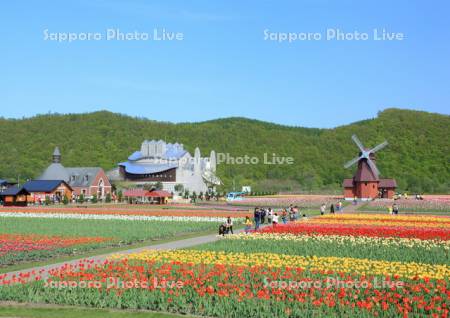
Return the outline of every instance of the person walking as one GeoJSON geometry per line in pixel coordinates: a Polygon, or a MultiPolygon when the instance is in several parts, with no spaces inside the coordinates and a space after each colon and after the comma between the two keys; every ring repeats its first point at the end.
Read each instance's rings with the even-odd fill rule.
{"type": "Polygon", "coordinates": [[[249,217],[250,216],[246,216],[245,223],[244,221],[245,228],[245,232],[247,235],[250,231],[252,226],[252,222],[249,217]]]}
{"type": "Polygon", "coordinates": [[[226,224],[227,224],[228,232],[231,232],[231,234],[235,234],[233,232],[233,222],[230,216],[228,216],[226,224]]]}
{"type": "Polygon", "coordinates": [[[259,208],[256,207],[255,210],[254,214],[255,226],[255,230],[258,230],[260,226],[261,216],[259,208]]]}
{"type": "Polygon", "coordinates": [[[335,213],[335,209],[334,204],[331,204],[330,209],[330,214],[334,214],[335,213]]]}
{"type": "Polygon", "coordinates": [[[283,224],[286,224],[287,223],[287,219],[288,215],[286,209],[283,209],[282,216],[282,220],[283,224]]]}
{"type": "Polygon", "coordinates": [[[294,206],[293,213],[294,217],[294,221],[297,221],[299,216],[300,210],[298,206],[294,206]]]}
{"type": "Polygon", "coordinates": [[[325,214],[326,206],[326,204],[322,204],[320,207],[320,214],[323,215],[325,214]]]}
{"type": "Polygon", "coordinates": [[[272,223],[273,213],[272,208],[268,208],[268,223],[270,224],[272,223]]]}
{"type": "Polygon", "coordinates": [[[342,211],[342,202],[340,201],[338,201],[337,206],[337,210],[340,214],[342,211]]]}
{"type": "Polygon", "coordinates": [[[274,213],[272,220],[272,226],[275,227],[277,226],[279,218],[277,213],[274,213]]]}
{"type": "Polygon", "coordinates": [[[263,210],[262,208],[260,212],[261,214],[261,224],[264,224],[265,222],[266,214],[266,210],[264,207],[263,210]]]}
{"type": "Polygon", "coordinates": [[[399,210],[398,206],[395,202],[392,207],[392,210],[394,215],[398,215],[399,211],[399,210]]]}

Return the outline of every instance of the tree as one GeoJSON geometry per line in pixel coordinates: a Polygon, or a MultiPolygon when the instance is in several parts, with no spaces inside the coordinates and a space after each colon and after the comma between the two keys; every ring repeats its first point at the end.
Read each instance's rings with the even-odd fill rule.
{"type": "Polygon", "coordinates": [[[91,203],[95,203],[94,204],[98,202],[97,196],[98,195],[94,194],[91,199],[91,203]]]}
{"type": "Polygon", "coordinates": [[[197,195],[195,191],[194,190],[191,196],[192,203],[193,201],[195,204],[197,197],[197,195]]]}
{"type": "Polygon", "coordinates": [[[110,203],[111,201],[111,194],[108,192],[106,195],[105,201],[106,203],[110,203]]]}
{"type": "Polygon", "coordinates": [[[181,184],[177,184],[174,186],[174,190],[179,193],[182,193],[184,189],[184,186],[181,184]]]}
{"type": "Polygon", "coordinates": [[[78,198],[78,203],[82,203],[80,204],[84,203],[85,199],[84,195],[85,194],[81,193],[78,198]]]}
{"type": "Polygon", "coordinates": [[[123,198],[123,194],[122,190],[119,190],[117,195],[118,201],[118,202],[122,202],[123,198]]]}
{"type": "Polygon", "coordinates": [[[377,154],[377,163],[383,178],[395,178],[401,191],[407,188],[429,192],[449,192],[450,172],[448,168],[448,137],[450,133],[450,116],[408,110],[386,109],[378,114],[378,118],[363,121],[330,129],[291,127],[241,118],[221,119],[203,123],[181,124],[161,123],[105,112],[63,115],[41,115],[25,119],[0,119],[2,137],[0,177],[15,179],[20,174],[20,182],[37,177],[49,164],[51,153],[56,145],[62,145],[64,165],[79,166],[91,165],[100,166],[107,170],[117,167],[117,162],[124,161],[133,149],[142,142],[142,136],[151,135],[158,139],[183,143],[188,151],[192,154],[196,145],[201,145],[202,154],[214,149],[238,157],[246,155],[260,159],[259,164],[239,165],[223,162],[217,165],[217,174],[224,183],[216,189],[221,192],[239,188],[243,185],[252,185],[255,192],[318,190],[326,189],[341,191],[342,178],[351,178],[356,169],[343,169],[343,163],[357,155],[357,149],[349,137],[355,132],[366,146],[376,145],[386,139],[391,145],[377,154]],[[262,153],[268,153],[270,160],[273,154],[294,158],[293,164],[263,164],[262,153]],[[84,144],[92,145],[91,151],[84,151],[84,144]],[[415,174],[418,180],[409,180],[408,176],[415,174]],[[27,144],[18,152],[17,144],[27,144]],[[248,142],[250,135],[253,142],[248,142]],[[204,137],[207,130],[208,138],[204,137]],[[79,144],[78,140],[86,141],[79,144]]]}
{"type": "Polygon", "coordinates": [[[66,196],[68,195],[64,195],[63,200],[62,201],[64,205],[68,205],[69,201],[68,197],[66,196]]]}
{"type": "Polygon", "coordinates": [[[47,196],[49,195],[45,196],[45,205],[50,205],[51,201],[49,196],[47,196]]]}

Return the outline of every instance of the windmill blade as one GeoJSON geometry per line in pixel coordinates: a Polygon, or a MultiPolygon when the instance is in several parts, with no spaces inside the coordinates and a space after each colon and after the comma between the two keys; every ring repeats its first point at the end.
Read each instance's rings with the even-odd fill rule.
{"type": "Polygon", "coordinates": [[[367,158],[367,162],[375,176],[376,177],[378,178],[379,176],[379,171],[375,164],[374,163],[370,158],[367,158]]]}
{"type": "Polygon", "coordinates": [[[374,153],[382,149],[388,145],[388,143],[389,142],[385,141],[384,142],[378,145],[369,151],[370,153],[374,153]]]}
{"type": "Polygon", "coordinates": [[[352,135],[352,137],[351,137],[353,141],[357,144],[358,148],[362,151],[360,152],[364,152],[364,147],[362,143],[358,138],[356,135],[352,135]]]}
{"type": "Polygon", "coordinates": [[[354,164],[357,163],[360,158],[361,157],[355,157],[355,158],[347,162],[344,166],[346,168],[348,168],[354,164]]]}

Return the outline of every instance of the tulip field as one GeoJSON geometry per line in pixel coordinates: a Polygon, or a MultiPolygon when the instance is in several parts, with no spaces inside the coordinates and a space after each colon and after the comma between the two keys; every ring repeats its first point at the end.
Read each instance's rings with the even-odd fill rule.
{"type": "Polygon", "coordinates": [[[398,317],[448,317],[450,298],[450,217],[439,216],[368,214],[338,214],[323,216],[276,226],[268,226],[247,234],[227,235],[214,242],[178,250],[146,250],[133,254],[116,254],[103,261],[84,260],[44,272],[26,271],[13,277],[0,275],[0,300],[71,305],[101,308],[139,309],[213,317],[398,317]]]}
{"type": "Polygon", "coordinates": [[[144,241],[165,239],[196,232],[216,231],[218,222],[224,222],[224,217],[178,216],[114,215],[97,214],[51,213],[40,211],[27,211],[23,212],[0,212],[0,268],[26,262],[47,260],[59,256],[75,255],[101,248],[126,246],[144,241]]]}

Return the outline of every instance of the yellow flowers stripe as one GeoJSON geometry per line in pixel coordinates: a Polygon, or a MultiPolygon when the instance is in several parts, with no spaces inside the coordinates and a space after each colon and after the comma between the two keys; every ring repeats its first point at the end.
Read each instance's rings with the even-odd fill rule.
{"type": "Polygon", "coordinates": [[[436,240],[425,240],[410,238],[378,237],[350,236],[336,235],[317,235],[313,234],[307,235],[297,235],[290,233],[264,233],[257,232],[250,234],[241,233],[233,235],[220,236],[221,239],[230,240],[254,240],[281,241],[300,242],[304,243],[311,242],[317,242],[342,245],[366,246],[368,245],[389,246],[405,247],[426,249],[427,250],[434,248],[441,248],[445,250],[450,250],[450,241],[436,240]]]}
{"type": "Polygon", "coordinates": [[[415,277],[435,279],[442,279],[450,277],[450,267],[446,265],[435,265],[410,262],[393,262],[378,260],[359,259],[355,258],[303,256],[268,253],[235,253],[216,251],[176,250],[163,251],[153,250],[146,250],[140,253],[124,255],[115,255],[111,258],[124,258],[136,260],[175,261],[186,263],[217,264],[244,266],[264,265],[270,267],[298,267],[307,270],[327,270],[351,273],[379,275],[397,275],[401,277],[411,278],[415,277]]]}
{"type": "Polygon", "coordinates": [[[363,214],[357,213],[359,214],[344,214],[326,215],[314,219],[331,219],[329,218],[338,219],[351,219],[374,220],[388,220],[395,221],[395,220],[399,221],[422,222],[434,222],[445,223],[450,225],[450,217],[440,216],[415,215],[400,215],[376,214],[363,214]]]}
{"type": "MultiPolygon", "coordinates": [[[[386,220],[367,220],[361,219],[355,220],[349,219],[331,218],[325,219],[318,218],[308,221],[308,223],[319,224],[341,224],[360,225],[383,226],[391,226],[414,227],[441,228],[445,228],[450,227],[450,223],[440,222],[427,223],[424,221],[413,221],[409,222],[405,221],[396,222],[396,220],[384,221],[386,220]]],[[[305,222],[303,221],[297,221],[300,222],[305,222]]]]}

